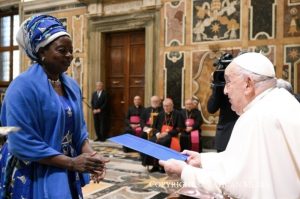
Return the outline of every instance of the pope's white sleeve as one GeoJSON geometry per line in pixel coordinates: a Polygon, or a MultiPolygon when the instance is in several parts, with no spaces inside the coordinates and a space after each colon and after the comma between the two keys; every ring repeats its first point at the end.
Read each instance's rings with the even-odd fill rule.
{"type": "Polygon", "coordinates": [[[205,169],[197,168],[189,165],[185,165],[183,169],[181,174],[181,178],[184,184],[184,187],[200,188],[212,193],[222,193],[221,189],[219,187],[217,182],[213,179],[212,175],[210,175],[211,172],[205,169]]]}
{"type": "Polygon", "coordinates": [[[202,153],[200,154],[201,168],[208,168],[210,169],[214,167],[220,163],[221,159],[222,153],[208,152],[210,153],[202,153]]]}

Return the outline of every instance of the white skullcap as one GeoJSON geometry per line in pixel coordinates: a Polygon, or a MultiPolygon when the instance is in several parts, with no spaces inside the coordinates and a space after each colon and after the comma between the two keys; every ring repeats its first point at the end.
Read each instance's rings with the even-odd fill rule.
{"type": "Polygon", "coordinates": [[[260,53],[253,52],[249,52],[240,55],[231,61],[238,65],[242,68],[254,73],[265,76],[271,77],[275,77],[275,72],[274,67],[271,61],[265,56],[260,53]]]}

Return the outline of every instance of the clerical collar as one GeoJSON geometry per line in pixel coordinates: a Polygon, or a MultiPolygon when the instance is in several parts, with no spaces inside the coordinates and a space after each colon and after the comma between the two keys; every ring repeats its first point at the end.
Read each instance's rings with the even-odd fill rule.
{"type": "Polygon", "coordinates": [[[275,88],[273,87],[271,88],[270,88],[266,90],[257,96],[243,109],[243,113],[244,113],[248,110],[253,106],[264,97],[275,88]]]}
{"type": "Polygon", "coordinates": [[[174,111],[172,111],[168,113],[165,112],[165,113],[167,116],[172,115],[172,112],[174,111]]]}

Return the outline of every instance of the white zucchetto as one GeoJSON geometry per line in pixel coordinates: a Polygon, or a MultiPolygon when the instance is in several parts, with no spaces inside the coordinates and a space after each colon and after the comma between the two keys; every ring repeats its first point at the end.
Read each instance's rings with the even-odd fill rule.
{"type": "Polygon", "coordinates": [[[249,52],[240,55],[231,61],[238,65],[242,68],[254,73],[259,74],[257,75],[262,75],[270,77],[275,77],[275,72],[274,67],[271,61],[265,56],[260,53],[253,52],[249,52]]]}

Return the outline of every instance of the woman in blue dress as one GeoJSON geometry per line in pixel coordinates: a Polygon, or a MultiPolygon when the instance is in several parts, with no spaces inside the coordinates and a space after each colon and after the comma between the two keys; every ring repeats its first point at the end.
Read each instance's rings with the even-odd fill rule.
{"type": "Polygon", "coordinates": [[[20,75],[12,82],[7,90],[1,113],[1,122],[3,126],[15,126],[20,127],[21,131],[8,135],[7,141],[1,149],[0,162],[0,198],[6,198],[67,199],[71,198],[76,199],[83,198],[81,188],[89,182],[89,174],[91,173],[94,180],[98,182],[105,176],[105,164],[108,160],[93,151],[89,144],[87,131],[83,116],[81,91],[76,82],[65,74],[73,58],[72,52],[73,48],[71,38],[60,21],[52,16],[44,15],[38,15],[30,18],[22,24],[17,34],[17,40],[20,47],[24,49],[28,56],[34,63],[29,69],[20,75]]]}

